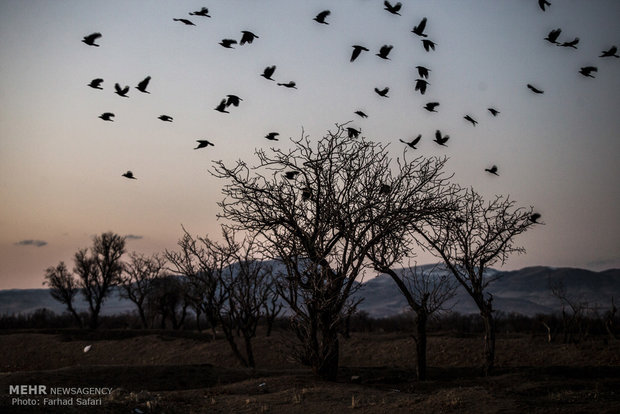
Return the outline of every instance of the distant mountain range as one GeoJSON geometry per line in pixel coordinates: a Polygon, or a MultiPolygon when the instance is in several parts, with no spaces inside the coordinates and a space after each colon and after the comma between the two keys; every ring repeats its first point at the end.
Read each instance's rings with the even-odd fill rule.
{"type": "MultiPolygon", "coordinates": [[[[502,271],[490,270],[498,279],[490,285],[489,290],[493,295],[495,309],[507,313],[515,313],[531,316],[541,313],[549,313],[560,312],[562,308],[559,300],[550,293],[550,283],[562,281],[569,297],[600,307],[602,312],[610,308],[612,295],[620,304],[620,269],[614,269],[598,272],[574,268],[539,267],[529,267],[514,271],[502,271]]],[[[367,312],[370,316],[378,318],[392,316],[408,310],[406,301],[391,278],[386,275],[380,275],[364,282],[355,296],[364,298],[358,309],[367,312]]],[[[60,314],[65,311],[64,306],[52,298],[48,289],[12,289],[0,291],[0,315],[27,314],[41,308],[46,308],[60,314]]],[[[135,309],[133,303],[120,297],[115,290],[102,307],[102,313],[107,315],[131,312],[135,309]]],[[[464,314],[477,313],[477,308],[463,288],[459,286],[456,296],[449,304],[453,311],[464,314]]],[[[86,310],[88,305],[79,297],[76,308],[80,310],[86,310]]],[[[419,267],[423,270],[429,271],[434,265],[427,265],[419,267]]]]}

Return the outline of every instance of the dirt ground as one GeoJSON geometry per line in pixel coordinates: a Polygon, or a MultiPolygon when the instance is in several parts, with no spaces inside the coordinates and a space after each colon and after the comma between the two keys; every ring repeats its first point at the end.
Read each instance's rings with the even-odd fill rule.
{"type": "Polygon", "coordinates": [[[620,413],[620,344],[596,339],[577,345],[549,344],[542,338],[519,335],[499,337],[497,343],[497,368],[493,375],[483,378],[480,368],[482,338],[451,335],[431,335],[428,346],[429,381],[421,382],[415,380],[414,340],[405,333],[355,333],[348,339],[342,339],[339,377],[337,382],[325,382],[314,379],[309,370],[287,358],[287,337],[280,331],[268,338],[261,334],[255,339],[256,370],[241,368],[223,339],[211,340],[209,333],[119,330],[96,332],[61,331],[55,332],[0,332],[0,412],[5,413],[141,413],[336,413],[349,412],[372,413],[501,413],[620,413]],[[110,389],[110,394],[91,396],[92,406],[77,405],[77,399],[66,406],[49,405],[43,401],[46,395],[17,396],[9,393],[9,385],[44,385],[49,389],[59,387],[89,387],[110,389]],[[22,405],[28,397],[34,405],[22,405]],[[87,353],[82,352],[86,345],[92,345],[87,353]]]}

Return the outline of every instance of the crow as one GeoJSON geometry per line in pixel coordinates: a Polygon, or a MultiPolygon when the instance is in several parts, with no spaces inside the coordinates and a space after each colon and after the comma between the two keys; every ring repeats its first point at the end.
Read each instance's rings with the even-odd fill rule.
{"type": "Polygon", "coordinates": [[[543,38],[548,41],[550,41],[549,42],[557,45],[558,44],[557,40],[562,30],[559,27],[558,29],[552,30],[548,33],[547,37],[543,38]]]}
{"type": "Polygon", "coordinates": [[[278,141],[278,138],[275,137],[279,135],[279,133],[277,132],[269,132],[265,137],[266,139],[274,141],[278,141]]]}
{"type": "Polygon", "coordinates": [[[579,72],[581,74],[586,77],[589,77],[594,78],[594,76],[590,73],[595,72],[597,72],[597,67],[589,66],[585,66],[587,67],[582,67],[579,72]]]}
{"type": "Polygon", "coordinates": [[[352,62],[360,55],[362,51],[369,51],[369,49],[363,46],[357,45],[353,45],[354,50],[353,51],[350,60],[350,62],[352,62]]]}
{"type": "Polygon", "coordinates": [[[450,138],[449,135],[442,136],[440,130],[436,130],[434,142],[435,142],[440,145],[445,146],[447,146],[446,143],[449,139],[450,138]]]}
{"type": "Polygon", "coordinates": [[[498,171],[498,167],[495,165],[494,165],[490,168],[486,168],[485,171],[495,175],[498,176],[500,175],[496,172],[498,171]]]}
{"type": "Polygon", "coordinates": [[[129,86],[125,86],[125,88],[121,88],[121,86],[117,83],[115,83],[115,93],[122,97],[128,97],[127,94],[129,90],[129,86]]]}
{"type": "Polygon", "coordinates": [[[351,127],[347,127],[347,131],[349,139],[350,138],[357,138],[358,136],[361,132],[361,130],[356,130],[356,129],[351,127]]]}
{"type": "Polygon", "coordinates": [[[354,113],[359,116],[363,118],[367,118],[368,116],[367,114],[360,110],[356,111],[354,113]]]}
{"type": "Polygon", "coordinates": [[[97,78],[95,79],[94,79],[87,85],[91,87],[91,88],[98,89],[102,90],[101,83],[103,83],[104,80],[101,78],[97,78]]]}
{"type": "Polygon", "coordinates": [[[542,11],[545,11],[545,6],[551,6],[551,3],[549,1],[545,0],[538,0],[538,4],[542,11]]]}
{"type": "Polygon", "coordinates": [[[441,104],[438,103],[438,102],[428,102],[423,108],[430,112],[438,112],[434,109],[441,104]]]}
{"type": "Polygon", "coordinates": [[[314,20],[319,23],[328,25],[329,23],[325,21],[325,18],[331,14],[330,10],[324,10],[316,15],[313,20],[314,20]]]}
{"type": "Polygon", "coordinates": [[[538,94],[542,94],[545,92],[535,87],[530,84],[527,84],[527,87],[535,93],[538,94]]]}
{"type": "Polygon", "coordinates": [[[575,39],[569,42],[564,42],[559,45],[565,47],[570,47],[576,49],[577,49],[577,46],[576,46],[579,42],[580,41],[579,37],[575,37],[575,39]]]}
{"type": "Polygon", "coordinates": [[[274,64],[273,66],[269,66],[265,68],[263,72],[260,76],[264,77],[266,79],[270,80],[275,81],[272,77],[272,76],[276,69],[276,67],[274,64]]]}
{"type": "Polygon", "coordinates": [[[431,48],[434,52],[436,44],[433,41],[426,39],[422,39],[423,46],[426,51],[429,52],[431,48]]]}
{"type": "Polygon", "coordinates": [[[249,31],[242,31],[242,37],[239,43],[240,45],[244,45],[245,43],[252,44],[254,39],[259,37],[253,33],[249,31]]]}
{"type": "Polygon", "coordinates": [[[404,143],[413,149],[417,149],[416,146],[419,142],[421,139],[422,135],[420,133],[418,136],[411,141],[409,142],[399,139],[400,142],[404,143]]]}
{"type": "Polygon", "coordinates": [[[235,48],[231,46],[234,44],[237,44],[237,41],[233,39],[222,39],[220,43],[219,44],[225,48],[229,48],[233,49],[235,48]]]}
{"type": "Polygon", "coordinates": [[[172,122],[173,120],[173,118],[171,116],[167,115],[161,115],[157,118],[165,122],[172,122]]]}
{"type": "Polygon", "coordinates": [[[173,21],[178,21],[183,23],[183,24],[191,26],[195,26],[195,24],[191,21],[187,19],[181,18],[173,18],[173,21]]]}
{"type": "Polygon", "coordinates": [[[383,45],[380,49],[379,53],[376,54],[376,56],[378,56],[383,59],[389,60],[388,56],[393,47],[392,45],[383,45]]]}
{"type": "Polygon", "coordinates": [[[296,176],[301,172],[297,171],[296,171],[292,170],[294,171],[289,171],[285,172],[285,178],[290,180],[294,180],[296,176]]]}
{"type": "Polygon", "coordinates": [[[616,54],[617,50],[617,47],[615,46],[611,46],[607,51],[603,51],[601,52],[602,54],[598,57],[612,57],[619,58],[620,56],[616,54]]]}
{"type": "Polygon", "coordinates": [[[201,10],[193,12],[190,12],[189,15],[201,16],[206,17],[212,17],[207,13],[209,13],[208,8],[204,7],[202,7],[201,10]]]}
{"type": "Polygon", "coordinates": [[[83,42],[88,45],[91,46],[99,47],[100,45],[95,43],[95,42],[98,38],[102,37],[102,34],[97,32],[98,33],[93,33],[83,37],[82,43],[83,42]]]}
{"type": "Polygon", "coordinates": [[[312,189],[308,186],[306,186],[302,191],[302,198],[303,200],[307,200],[311,198],[312,196],[312,189]]]}
{"type": "Polygon", "coordinates": [[[474,125],[475,127],[478,122],[469,115],[465,115],[467,116],[464,116],[464,119],[472,123],[473,127],[474,125]]]}
{"type": "Polygon", "coordinates": [[[421,37],[427,37],[427,35],[423,33],[425,29],[427,21],[427,17],[424,17],[416,27],[415,25],[411,32],[421,37]]]}
{"type": "Polygon", "coordinates": [[[151,76],[147,76],[145,79],[138,83],[139,84],[135,88],[144,93],[151,93],[146,90],[151,79],[151,76]]]}
{"type": "Polygon", "coordinates": [[[226,111],[226,106],[227,108],[226,101],[225,97],[216,108],[213,108],[216,110],[223,113],[229,113],[229,111],[226,111]]]}
{"type": "Polygon", "coordinates": [[[379,191],[379,194],[389,194],[391,191],[391,186],[386,184],[381,184],[379,191]]]}
{"type": "Polygon", "coordinates": [[[541,214],[537,213],[532,213],[528,218],[530,222],[539,224],[538,219],[542,218],[541,217],[541,214]]]}
{"type": "Polygon", "coordinates": [[[102,114],[98,117],[105,121],[109,121],[113,122],[115,120],[111,119],[115,116],[115,114],[110,112],[106,112],[102,114]]]}
{"type": "Polygon", "coordinates": [[[489,112],[494,116],[497,116],[500,112],[497,110],[493,108],[488,108],[489,112]]]}
{"type": "Polygon", "coordinates": [[[415,82],[415,90],[417,91],[419,90],[422,95],[424,95],[426,90],[427,85],[429,85],[429,83],[425,80],[421,79],[417,79],[415,82]]]}
{"type": "Polygon", "coordinates": [[[294,81],[290,81],[287,83],[277,83],[278,86],[282,86],[288,88],[292,88],[297,89],[296,84],[294,81]]]}
{"type": "Polygon", "coordinates": [[[389,1],[385,0],[387,1],[384,1],[384,5],[385,5],[384,9],[393,14],[401,16],[399,12],[402,7],[402,6],[401,2],[397,2],[395,5],[391,5],[389,1]]]}
{"type": "Polygon", "coordinates": [[[427,79],[429,75],[430,69],[427,68],[423,66],[416,66],[416,67],[418,70],[418,74],[420,78],[425,78],[427,79]]]}
{"type": "Polygon", "coordinates": [[[237,107],[239,106],[240,101],[244,100],[238,97],[239,96],[229,94],[228,96],[227,94],[226,107],[232,106],[230,105],[237,107]]]}
{"type": "Polygon", "coordinates": [[[130,179],[137,179],[132,172],[133,171],[128,170],[126,173],[122,174],[122,176],[127,178],[130,179]]]}
{"type": "Polygon", "coordinates": [[[385,87],[384,89],[380,90],[378,88],[374,88],[374,91],[379,95],[383,97],[390,97],[386,95],[389,93],[389,87],[385,87]]]}
{"type": "MultiPolygon", "coordinates": [[[[198,142],[198,146],[195,148],[193,149],[198,149],[208,147],[210,144],[210,146],[214,146],[214,144],[207,140],[199,140],[195,141],[198,142]]],[[[208,17],[210,17],[209,15],[208,17]]]]}

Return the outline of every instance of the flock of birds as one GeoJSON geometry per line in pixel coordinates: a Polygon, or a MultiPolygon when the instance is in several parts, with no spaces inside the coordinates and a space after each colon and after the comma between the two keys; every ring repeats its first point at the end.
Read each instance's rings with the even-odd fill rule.
{"type": "MultiPolygon", "coordinates": [[[[429,39],[426,30],[428,19],[424,17],[410,31],[420,39],[425,52],[430,52],[435,50],[437,43],[429,39]]],[[[550,31],[544,40],[556,46],[577,49],[580,39],[576,37],[565,41],[560,40],[562,30],[558,28],[550,31]]],[[[233,49],[236,44],[243,46],[247,44],[251,44],[260,37],[248,30],[241,30],[242,35],[239,41],[228,38],[222,39],[219,43],[223,48],[233,49]]],[[[418,77],[414,83],[414,90],[424,96],[430,83],[428,81],[431,69],[420,65],[416,66],[418,77]]],[[[230,94],[223,98],[214,109],[222,113],[230,113],[229,109],[238,107],[243,99],[238,96],[230,94]]],[[[394,5],[389,1],[384,1],[384,10],[394,15],[401,16],[402,3],[397,1],[394,5]]],[[[350,57],[350,62],[354,62],[360,57],[362,53],[370,51],[366,46],[356,44],[352,46],[353,50],[350,57]]],[[[330,10],[323,10],[312,19],[318,24],[329,25],[330,10]]],[[[451,136],[443,134],[439,129],[435,131],[434,143],[446,147],[451,136]]],[[[96,47],[101,46],[95,42],[102,37],[101,33],[93,33],[84,37],[82,41],[87,45],[96,47]]],[[[394,46],[386,44],[381,47],[375,55],[384,60],[390,60],[389,56],[394,46]]],[[[580,68],[578,72],[585,77],[592,78],[598,70],[597,66],[589,65],[580,68]]],[[[114,87],[115,93],[121,97],[127,98],[131,87],[116,83],[114,87]]],[[[599,58],[619,58],[616,45],[601,52],[599,58]]],[[[276,70],[276,65],[270,65],[265,68],[261,76],[267,80],[275,82],[273,77],[276,70]]],[[[140,92],[149,94],[148,88],[151,77],[147,76],[134,87],[140,92]]],[[[208,8],[203,7],[199,10],[188,13],[189,15],[204,18],[211,18],[208,8]]],[[[436,113],[440,103],[435,101],[424,103],[422,108],[429,112],[436,113]]],[[[410,141],[399,140],[412,149],[416,149],[422,138],[421,134],[410,141]]],[[[389,98],[389,87],[374,87],[374,91],[380,97],[389,98]]],[[[95,78],[87,85],[95,89],[102,89],[103,78],[95,78]]],[[[538,96],[544,94],[544,90],[527,82],[526,87],[538,96]]],[[[347,131],[349,138],[355,138],[361,133],[361,129],[348,127],[347,131]]],[[[198,145],[194,149],[206,148],[215,144],[207,140],[197,140],[198,145]]],[[[179,22],[187,26],[196,26],[194,22],[185,18],[173,18],[173,21],[179,22]]],[[[279,86],[292,89],[298,89],[294,81],[287,82],[276,82],[279,86]]],[[[111,112],[105,112],[99,116],[102,120],[112,122],[115,114],[111,112]]],[[[466,114],[462,117],[474,127],[479,123],[471,114],[466,114]]],[[[540,8],[543,12],[552,4],[546,0],[537,0],[540,8]]],[[[499,176],[497,164],[483,170],[490,174],[499,176]]],[[[278,141],[279,132],[270,132],[264,137],[268,140],[278,141]]],[[[173,122],[173,117],[165,114],[158,117],[162,122],[173,122]]],[[[488,111],[494,118],[501,113],[498,109],[489,106],[488,111]]],[[[137,179],[130,170],[121,175],[128,179],[137,179]]],[[[353,112],[361,118],[368,118],[367,114],[359,109],[353,112]]],[[[286,174],[286,179],[295,179],[296,173],[286,174]]],[[[540,216],[530,218],[535,222],[540,216]]]]}

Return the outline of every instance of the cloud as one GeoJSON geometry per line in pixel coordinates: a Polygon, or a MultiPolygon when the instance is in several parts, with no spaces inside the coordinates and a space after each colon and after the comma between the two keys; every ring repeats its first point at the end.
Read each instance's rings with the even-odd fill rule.
{"type": "Polygon", "coordinates": [[[125,235],[124,237],[129,240],[138,240],[143,239],[143,236],[130,234],[129,235],[125,235]]]}
{"type": "Polygon", "coordinates": [[[46,241],[38,240],[23,240],[16,243],[15,244],[15,245],[22,246],[29,246],[42,247],[48,244],[46,241]]]}

